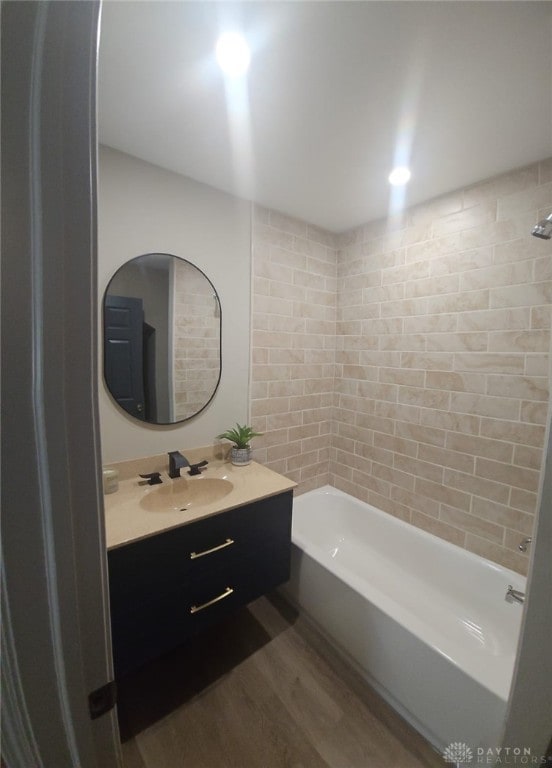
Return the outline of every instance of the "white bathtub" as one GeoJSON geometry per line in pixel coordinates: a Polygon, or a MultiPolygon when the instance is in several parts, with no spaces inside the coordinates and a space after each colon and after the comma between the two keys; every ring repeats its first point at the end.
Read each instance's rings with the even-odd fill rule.
{"type": "Polygon", "coordinates": [[[472,747],[498,747],[511,681],[523,606],[504,601],[508,584],[525,591],[524,577],[407,524],[327,485],[298,497],[294,500],[292,570],[291,578],[283,592],[315,622],[333,644],[347,656],[370,684],[440,751],[453,742],[462,742],[472,747]]]}

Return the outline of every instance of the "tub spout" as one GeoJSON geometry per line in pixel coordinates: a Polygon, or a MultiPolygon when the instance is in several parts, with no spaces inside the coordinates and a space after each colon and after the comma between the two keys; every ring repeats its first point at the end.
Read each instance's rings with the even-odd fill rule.
{"type": "Polygon", "coordinates": [[[525,593],[518,590],[514,589],[512,585],[508,585],[508,588],[506,593],[505,600],[510,603],[516,602],[519,603],[523,603],[525,599],[525,593]]]}

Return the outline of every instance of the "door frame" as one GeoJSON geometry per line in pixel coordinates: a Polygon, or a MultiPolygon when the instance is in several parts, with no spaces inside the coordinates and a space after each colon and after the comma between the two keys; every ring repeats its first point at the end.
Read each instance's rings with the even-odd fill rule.
{"type": "Polygon", "coordinates": [[[9,768],[28,768],[41,765],[59,768],[115,768],[122,764],[115,710],[91,719],[88,695],[113,679],[112,667],[97,394],[96,76],[100,3],[90,0],[73,3],[7,1],[2,6],[2,479],[2,608],[3,684],[2,759],[9,768]]]}

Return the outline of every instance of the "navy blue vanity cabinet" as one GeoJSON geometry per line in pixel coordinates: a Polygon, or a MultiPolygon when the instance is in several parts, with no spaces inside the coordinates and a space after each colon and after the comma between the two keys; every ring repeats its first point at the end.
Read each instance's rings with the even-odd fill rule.
{"type": "Polygon", "coordinates": [[[113,650],[116,676],[120,676],[145,662],[173,648],[235,610],[288,580],[290,570],[292,490],[110,550],[108,556],[113,650]]]}

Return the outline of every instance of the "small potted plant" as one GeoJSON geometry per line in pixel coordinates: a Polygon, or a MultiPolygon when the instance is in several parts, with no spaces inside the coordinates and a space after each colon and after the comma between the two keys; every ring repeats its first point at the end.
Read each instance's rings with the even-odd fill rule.
{"type": "Polygon", "coordinates": [[[231,463],[237,466],[243,466],[249,464],[251,459],[251,450],[250,441],[255,437],[262,436],[262,433],[256,433],[250,426],[235,424],[237,426],[218,435],[217,439],[226,439],[234,443],[234,445],[231,450],[231,463]]]}

